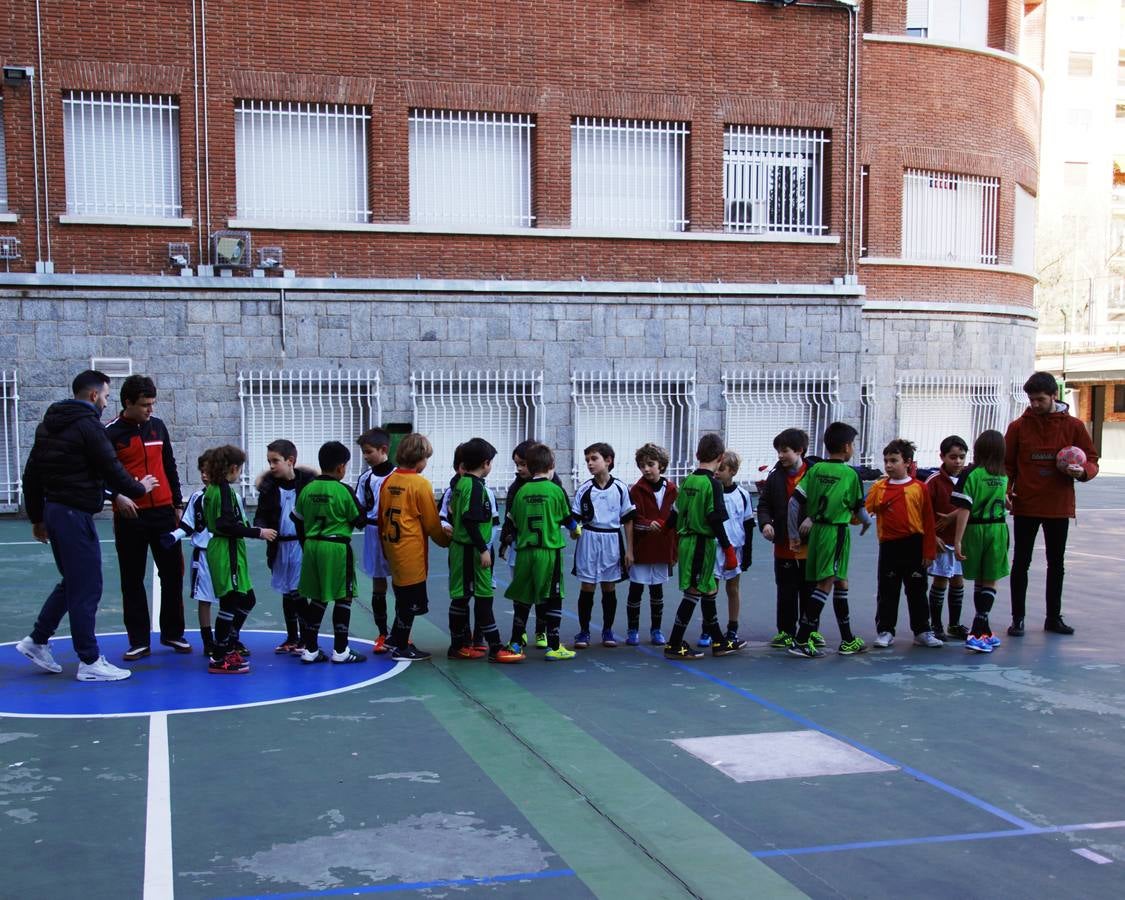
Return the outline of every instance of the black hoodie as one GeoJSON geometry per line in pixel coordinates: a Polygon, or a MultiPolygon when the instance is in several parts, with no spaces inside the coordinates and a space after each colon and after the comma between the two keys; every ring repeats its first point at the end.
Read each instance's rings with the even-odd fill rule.
{"type": "Polygon", "coordinates": [[[34,525],[42,522],[45,501],[62,504],[93,514],[103,509],[106,488],[136,500],[146,493],[142,484],[129,475],[118,460],[96,408],[85,400],[69,399],[51,404],[36,431],[35,441],[23,473],[23,490],[27,514],[34,525]]]}

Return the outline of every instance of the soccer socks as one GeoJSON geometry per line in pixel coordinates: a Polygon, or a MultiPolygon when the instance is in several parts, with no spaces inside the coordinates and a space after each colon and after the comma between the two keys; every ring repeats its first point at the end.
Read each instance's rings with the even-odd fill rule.
{"type": "Polygon", "coordinates": [[[319,649],[318,644],[319,631],[327,606],[323,601],[308,599],[306,603],[304,619],[304,632],[302,636],[302,645],[304,649],[314,653],[319,649]]]}
{"type": "Polygon", "coordinates": [[[239,600],[239,594],[232,592],[220,599],[220,608],[216,617],[215,628],[215,641],[212,659],[221,660],[229,650],[232,638],[232,627],[239,600]]]}
{"type": "Polygon", "coordinates": [[[850,641],[855,639],[850,627],[850,613],[848,597],[848,588],[842,588],[838,583],[833,590],[833,608],[842,641],[850,641]]]}
{"type": "Polygon", "coordinates": [[[450,646],[452,650],[457,650],[466,644],[470,638],[469,619],[469,606],[467,597],[451,598],[448,615],[450,639],[450,646]]]}
{"type": "Polygon", "coordinates": [[[639,630],[640,620],[640,611],[644,589],[644,585],[636,582],[630,582],[629,591],[627,598],[627,628],[630,630],[639,630]]]}
{"type": "Polygon", "coordinates": [[[989,615],[996,599],[996,591],[994,587],[989,588],[974,585],[974,598],[975,614],[972,627],[972,635],[976,637],[991,633],[991,628],[989,622],[989,615]]]}
{"type": "Polygon", "coordinates": [[[580,626],[580,631],[589,632],[594,599],[594,590],[580,590],[578,601],[578,614],[580,626]]]}
{"type": "Polygon", "coordinates": [[[725,638],[719,626],[717,611],[717,598],[713,595],[708,597],[702,597],[700,604],[702,616],[702,630],[710,636],[715,646],[721,646],[725,638]]]}
{"type": "Polygon", "coordinates": [[[513,627],[511,641],[510,643],[514,645],[518,644],[522,646],[523,640],[523,636],[526,630],[527,621],[530,614],[531,608],[530,604],[514,601],[513,604],[513,627]]]}
{"type": "Polygon", "coordinates": [[[215,643],[215,639],[212,627],[210,626],[201,626],[199,631],[204,648],[207,649],[214,647],[215,643]]]}
{"type": "Polygon", "coordinates": [[[936,631],[942,631],[943,611],[946,589],[935,584],[931,584],[928,597],[928,600],[931,628],[936,631]]]}
{"type": "Polygon", "coordinates": [[[493,651],[499,648],[500,644],[499,630],[495,621],[493,606],[493,597],[476,597],[474,603],[474,617],[475,627],[472,642],[477,643],[477,633],[479,629],[481,639],[485,641],[493,651]]]}
{"type": "Polygon", "coordinates": [[[381,591],[373,587],[371,601],[373,617],[377,628],[380,635],[387,636],[388,632],[387,597],[385,590],[381,591]]]}
{"type": "Polygon", "coordinates": [[[300,595],[295,590],[282,594],[282,608],[288,642],[295,642],[299,640],[300,628],[299,610],[303,605],[300,595]]]}
{"type": "Polygon", "coordinates": [[[949,622],[950,626],[959,625],[963,609],[964,593],[964,584],[959,585],[951,583],[949,587],[949,622]]]}
{"type": "Polygon", "coordinates": [[[685,594],[679,604],[669,642],[669,647],[678,648],[684,644],[684,636],[689,625],[696,606],[700,600],[699,595],[685,594]]]}
{"type": "Polygon", "coordinates": [[[545,626],[549,649],[556,650],[560,648],[560,638],[559,633],[561,621],[561,598],[553,598],[536,606],[536,620],[543,622],[545,626]]]}
{"type": "Polygon", "coordinates": [[[612,629],[613,622],[615,618],[617,606],[617,599],[615,590],[608,590],[603,589],[601,601],[602,605],[603,619],[602,626],[604,630],[612,629]]]}
{"type": "Polygon", "coordinates": [[[796,640],[800,644],[806,643],[817,626],[821,612],[828,600],[828,594],[818,588],[813,590],[806,609],[802,610],[796,640]]]}
{"type": "Polygon", "coordinates": [[[351,599],[342,599],[334,602],[333,608],[334,652],[341,653],[347,651],[351,613],[351,599]]]}

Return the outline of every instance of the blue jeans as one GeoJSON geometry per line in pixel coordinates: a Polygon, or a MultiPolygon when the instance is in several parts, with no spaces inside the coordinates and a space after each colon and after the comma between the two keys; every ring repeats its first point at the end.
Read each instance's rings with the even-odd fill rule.
{"type": "Polygon", "coordinates": [[[31,634],[33,641],[44,645],[55,632],[64,615],[69,615],[72,642],[77,655],[83,663],[93,663],[100,655],[95,632],[95,619],[102,592],[102,574],[100,546],[92,515],[72,507],[48,501],[45,505],[44,519],[56,565],[62,578],[43,604],[31,634]]]}

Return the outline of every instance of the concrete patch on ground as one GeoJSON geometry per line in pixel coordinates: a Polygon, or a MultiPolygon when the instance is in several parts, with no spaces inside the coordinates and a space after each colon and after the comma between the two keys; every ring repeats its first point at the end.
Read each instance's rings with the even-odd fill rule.
{"type": "Polygon", "coordinates": [[[433,695],[427,694],[415,696],[405,696],[383,697],[367,701],[372,704],[381,704],[383,703],[394,704],[406,702],[425,702],[432,699],[433,695]]]}
{"type": "Polygon", "coordinates": [[[39,736],[37,734],[17,732],[10,732],[12,733],[0,734],[0,744],[4,744],[25,738],[34,738],[39,736]]]}
{"type": "Polygon", "coordinates": [[[399,822],[375,828],[348,829],[292,843],[279,844],[248,857],[235,858],[234,866],[272,884],[297,884],[311,890],[324,890],[349,884],[367,884],[381,881],[412,882],[492,877],[500,875],[548,869],[550,852],[542,849],[536,839],[509,826],[486,828],[482,819],[466,815],[435,812],[410,817],[399,822]]]}
{"type": "Polygon", "coordinates": [[[418,772],[392,772],[368,776],[372,780],[380,781],[393,780],[405,780],[413,783],[436,784],[440,783],[440,773],[425,771],[418,772]]]}

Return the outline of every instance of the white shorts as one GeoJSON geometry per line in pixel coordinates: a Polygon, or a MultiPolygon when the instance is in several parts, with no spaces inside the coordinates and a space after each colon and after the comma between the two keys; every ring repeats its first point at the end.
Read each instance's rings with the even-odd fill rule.
{"type": "Polygon", "coordinates": [[[621,545],[622,538],[619,532],[597,532],[585,527],[577,543],[573,573],[583,583],[594,584],[604,582],[616,582],[624,580],[622,552],[621,545]]]}
{"type": "Polygon", "coordinates": [[[205,602],[213,604],[220,602],[214,593],[212,581],[207,563],[205,552],[199,548],[193,548],[191,568],[191,597],[198,602],[205,602]]]}
{"type": "Polygon", "coordinates": [[[936,577],[949,578],[962,575],[962,563],[956,557],[952,547],[947,547],[946,551],[940,551],[928,570],[929,575],[936,577]]]}
{"type": "Polygon", "coordinates": [[[714,572],[716,577],[719,581],[728,581],[737,577],[742,574],[741,565],[742,561],[743,547],[736,547],[735,549],[737,558],[739,563],[738,567],[728,570],[724,568],[725,561],[724,554],[720,548],[716,555],[716,559],[714,572]]]}
{"type": "Polygon", "coordinates": [[[302,552],[300,543],[295,540],[278,540],[277,552],[271,572],[271,588],[283,594],[296,591],[300,578],[302,552]]]}
{"type": "Polygon", "coordinates": [[[665,563],[635,563],[629,570],[629,582],[646,585],[661,585],[667,582],[672,577],[672,565],[665,563]]]}
{"type": "Polygon", "coordinates": [[[390,578],[390,569],[384,554],[377,526],[369,525],[364,528],[364,539],[362,569],[367,576],[373,578],[390,578]]]}

